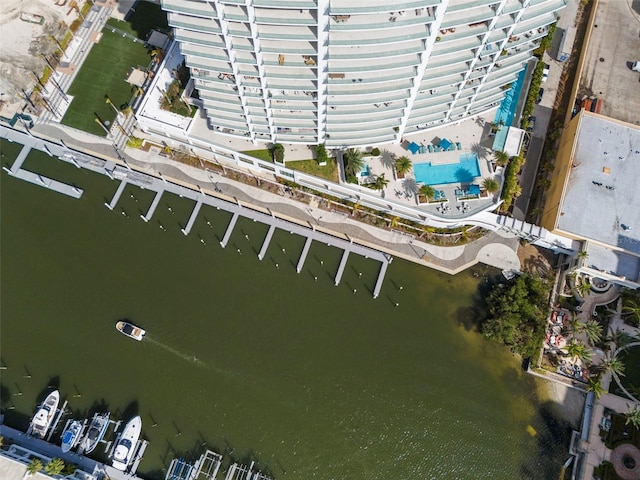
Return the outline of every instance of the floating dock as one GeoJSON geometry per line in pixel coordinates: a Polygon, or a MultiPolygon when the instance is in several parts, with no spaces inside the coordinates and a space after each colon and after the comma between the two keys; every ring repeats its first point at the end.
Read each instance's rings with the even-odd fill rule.
{"type": "Polygon", "coordinates": [[[181,230],[184,235],[188,235],[193,225],[202,206],[203,202],[203,200],[199,198],[194,207],[187,224],[186,227],[181,230]]]}
{"type": "Polygon", "coordinates": [[[263,260],[266,254],[269,245],[276,227],[274,226],[276,225],[270,225],[269,229],[266,236],[265,237],[262,247],[257,257],[261,260],[263,260]]]}

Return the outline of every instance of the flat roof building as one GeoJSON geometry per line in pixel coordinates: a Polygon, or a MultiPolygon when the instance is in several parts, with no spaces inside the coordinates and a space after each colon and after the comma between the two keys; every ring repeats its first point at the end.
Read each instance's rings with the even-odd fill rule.
{"type": "Polygon", "coordinates": [[[322,144],[333,147],[362,146],[399,142],[404,135],[453,123],[476,116],[498,106],[506,91],[505,86],[517,78],[567,0],[370,0],[364,3],[351,0],[161,0],[198,91],[211,129],[224,134],[259,142],[322,144]]]}
{"type": "Polygon", "coordinates": [[[578,270],[591,276],[599,277],[635,288],[640,284],[640,127],[582,110],[565,127],[559,149],[541,225],[555,233],[588,242],[586,248],[588,256],[582,260],[578,270]]]}

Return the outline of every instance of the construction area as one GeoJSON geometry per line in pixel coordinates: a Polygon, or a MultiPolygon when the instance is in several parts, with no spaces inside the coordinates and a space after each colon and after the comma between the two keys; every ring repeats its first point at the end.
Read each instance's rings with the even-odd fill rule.
{"type": "Polygon", "coordinates": [[[43,56],[49,56],[59,49],[58,42],[64,38],[72,24],[79,18],[79,8],[75,0],[14,0],[3,0],[0,12],[0,37],[13,40],[2,42],[0,61],[0,116],[10,117],[25,104],[24,91],[29,92],[42,74],[47,64],[43,56]]]}

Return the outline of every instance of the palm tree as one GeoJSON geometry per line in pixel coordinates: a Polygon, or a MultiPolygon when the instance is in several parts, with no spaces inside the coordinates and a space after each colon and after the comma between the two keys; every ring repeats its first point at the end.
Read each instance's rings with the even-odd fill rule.
{"type": "Polygon", "coordinates": [[[497,165],[502,166],[506,166],[509,162],[510,158],[508,154],[506,152],[502,151],[494,151],[494,159],[497,165]]]}
{"type": "Polygon", "coordinates": [[[638,406],[639,405],[635,405],[629,409],[625,414],[626,419],[625,424],[627,426],[630,422],[636,429],[640,428],[640,410],[638,406]]]}
{"type": "Polygon", "coordinates": [[[435,196],[435,190],[432,186],[428,185],[423,185],[419,188],[418,193],[418,195],[426,197],[427,200],[432,200],[435,196]]]}
{"type": "Polygon", "coordinates": [[[623,361],[616,355],[603,359],[602,365],[605,369],[609,371],[619,377],[625,375],[625,365],[623,361]]]}
{"type": "Polygon", "coordinates": [[[603,328],[601,324],[595,320],[588,320],[584,326],[584,330],[588,339],[591,344],[595,344],[601,340],[603,332],[603,328]]]}
{"type": "Polygon", "coordinates": [[[601,384],[601,380],[599,375],[597,376],[589,376],[587,380],[587,391],[593,392],[598,399],[605,391],[601,384]]]}
{"type": "Polygon", "coordinates": [[[586,259],[588,256],[588,252],[586,250],[582,250],[577,253],[577,257],[582,259],[586,259]]]}
{"type": "Polygon", "coordinates": [[[589,349],[581,342],[574,339],[567,345],[567,351],[570,357],[571,357],[575,360],[581,360],[584,362],[588,361],[591,357],[591,353],[589,349]]]}
{"type": "Polygon", "coordinates": [[[616,350],[622,349],[634,341],[634,337],[630,334],[617,328],[613,334],[609,336],[607,340],[612,343],[613,343],[616,350]]]}
{"type": "Polygon", "coordinates": [[[64,461],[59,458],[55,458],[48,462],[44,469],[46,474],[53,476],[60,474],[63,470],[65,466],[64,461]]]}
{"type": "Polygon", "coordinates": [[[490,193],[494,193],[498,191],[500,187],[498,181],[491,177],[486,177],[483,181],[482,185],[487,192],[490,193]]]}
{"type": "Polygon", "coordinates": [[[345,172],[345,176],[357,176],[362,170],[365,164],[362,153],[359,149],[351,148],[344,152],[343,157],[345,172]]]}
{"type": "Polygon", "coordinates": [[[389,183],[389,180],[386,180],[384,172],[377,177],[376,178],[374,183],[373,184],[373,188],[378,191],[381,191],[385,189],[389,183]]]}
{"type": "Polygon", "coordinates": [[[390,220],[390,227],[393,228],[397,226],[399,221],[400,221],[400,217],[396,216],[390,220]]]}
{"type": "Polygon", "coordinates": [[[33,475],[38,472],[42,470],[43,466],[43,465],[40,459],[35,458],[33,459],[32,459],[28,466],[26,471],[29,475],[33,475]]]}
{"type": "Polygon", "coordinates": [[[403,178],[407,173],[411,171],[412,167],[412,162],[409,158],[405,156],[401,156],[394,161],[394,166],[399,178],[403,178]]]}
{"type": "Polygon", "coordinates": [[[622,308],[623,314],[628,315],[637,323],[640,323],[640,306],[634,300],[630,299],[623,299],[623,304],[622,308]]]}
{"type": "Polygon", "coordinates": [[[158,47],[156,47],[150,52],[150,56],[154,59],[155,62],[159,64],[163,60],[164,56],[164,50],[158,47]]]}
{"type": "Polygon", "coordinates": [[[584,279],[577,285],[577,289],[579,293],[583,298],[587,296],[590,293],[591,289],[591,285],[584,280],[584,279]]]}
{"type": "Polygon", "coordinates": [[[113,103],[109,96],[107,95],[104,96],[106,104],[110,105],[116,114],[116,116],[118,115],[119,111],[113,103]]]}
{"type": "Polygon", "coordinates": [[[576,334],[580,333],[584,331],[584,325],[579,319],[577,315],[571,315],[570,318],[568,327],[572,334],[576,334]]]}

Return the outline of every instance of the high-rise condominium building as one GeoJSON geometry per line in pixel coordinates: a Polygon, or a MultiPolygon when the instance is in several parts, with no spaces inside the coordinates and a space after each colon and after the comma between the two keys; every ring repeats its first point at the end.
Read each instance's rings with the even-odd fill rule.
{"type": "Polygon", "coordinates": [[[496,106],[504,96],[507,85],[514,81],[564,6],[567,0],[162,0],[162,7],[166,10],[204,106],[211,128],[224,133],[258,141],[352,146],[373,145],[397,141],[405,134],[444,125],[475,116],[496,106]]]}

